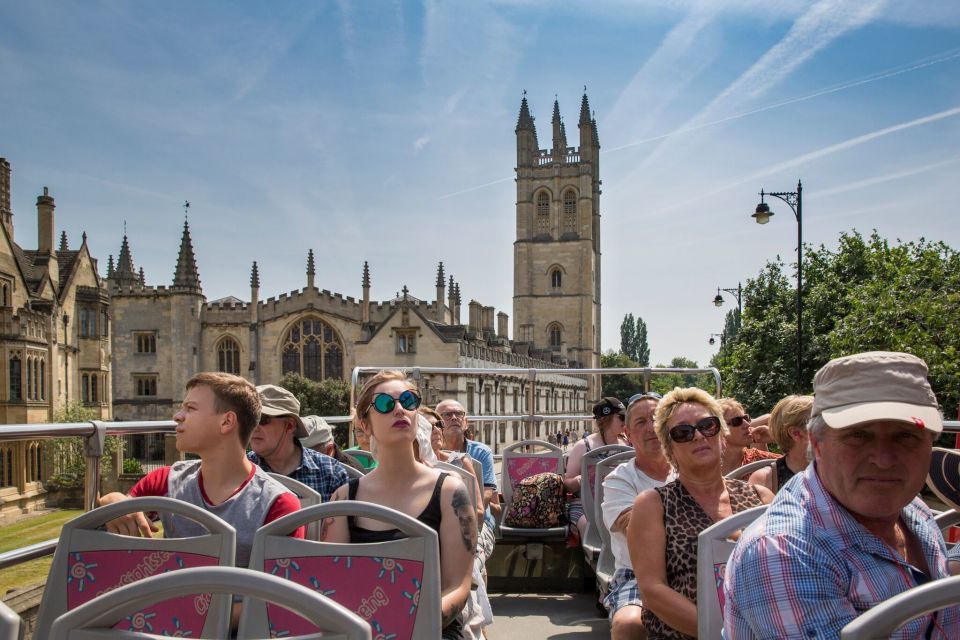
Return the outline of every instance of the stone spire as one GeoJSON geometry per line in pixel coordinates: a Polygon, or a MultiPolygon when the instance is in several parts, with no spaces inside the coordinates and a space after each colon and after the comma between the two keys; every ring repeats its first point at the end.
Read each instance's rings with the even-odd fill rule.
{"type": "Polygon", "coordinates": [[[253,261],[251,271],[250,281],[251,293],[251,300],[249,310],[250,314],[251,334],[251,339],[256,339],[257,334],[255,327],[258,317],[260,279],[257,261],[253,261]]]}
{"type": "Polygon", "coordinates": [[[530,113],[525,90],[522,100],[516,129],[517,147],[517,166],[532,166],[536,164],[539,153],[539,146],[534,119],[530,113]]]}
{"type": "Polygon", "coordinates": [[[140,286],[146,286],[145,277],[145,273],[143,267],[141,266],[138,273],[138,278],[140,286]]]}
{"type": "Polygon", "coordinates": [[[174,289],[184,289],[199,293],[201,288],[188,222],[185,218],[180,248],[173,283],[174,289]]]}
{"type": "Polygon", "coordinates": [[[370,275],[368,263],[365,261],[363,266],[362,283],[362,297],[361,314],[362,324],[367,325],[370,321],[370,275]]]}
{"type": "Polygon", "coordinates": [[[138,280],[132,259],[128,238],[125,232],[122,242],[118,260],[114,274],[114,278],[118,286],[129,286],[137,284],[138,280]]]}
{"type": "Polygon", "coordinates": [[[312,248],[308,252],[308,256],[306,273],[307,277],[307,288],[310,289],[314,288],[315,278],[315,265],[314,254],[312,248]]]}
{"type": "Polygon", "coordinates": [[[436,288],[435,318],[437,322],[442,323],[445,321],[445,279],[444,274],[443,263],[442,260],[439,264],[437,273],[436,288]]]}
{"type": "MultiPolygon", "coordinates": [[[[453,316],[454,311],[455,305],[455,285],[454,280],[452,274],[449,277],[447,292],[448,299],[447,303],[451,313],[451,316],[453,316]]],[[[455,324],[453,317],[451,317],[451,323],[455,324]]]]}
{"type": "Polygon", "coordinates": [[[524,91],[524,97],[522,98],[518,120],[517,126],[517,130],[531,130],[535,131],[534,119],[530,113],[526,96],[524,91]]]}
{"type": "Polygon", "coordinates": [[[111,253],[108,257],[107,274],[107,279],[113,279],[114,275],[114,261],[113,256],[111,253]]]}
{"type": "Polygon", "coordinates": [[[436,285],[437,287],[442,288],[444,287],[445,283],[444,271],[443,262],[441,261],[438,266],[436,285]]]}
{"type": "Polygon", "coordinates": [[[250,283],[251,288],[255,288],[259,289],[260,285],[260,280],[257,262],[255,260],[252,264],[250,283]]]}
{"type": "Polygon", "coordinates": [[[560,114],[558,100],[555,99],[552,118],[554,163],[560,160],[559,154],[566,148],[562,145],[563,135],[564,137],[562,120],[560,114]]]}
{"type": "Polygon", "coordinates": [[[59,247],[57,252],[64,252],[69,250],[68,241],[67,235],[64,229],[61,234],[59,247]]]}
{"type": "Polygon", "coordinates": [[[586,92],[586,87],[584,87],[584,94],[582,98],[579,122],[580,127],[591,125],[591,116],[588,98],[586,92]]]}

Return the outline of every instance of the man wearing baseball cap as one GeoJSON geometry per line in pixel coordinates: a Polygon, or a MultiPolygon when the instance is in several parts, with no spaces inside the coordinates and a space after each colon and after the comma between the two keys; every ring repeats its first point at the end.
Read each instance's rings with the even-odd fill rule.
{"type": "Polygon", "coordinates": [[[261,401],[261,414],[258,426],[254,429],[249,443],[252,450],[246,454],[248,459],[266,471],[288,476],[305,484],[320,493],[325,503],[334,491],[349,480],[347,473],[336,460],[326,455],[302,446],[299,439],[308,437],[307,428],[299,415],[300,403],[290,391],[275,385],[261,385],[256,388],[261,401]]]}
{"type": "MultiPolygon", "coordinates": [[[[726,639],[781,638],[838,638],[842,628],[861,613],[905,590],[949,575],[944,540],[930,511],[917,496],[928,473],[933,440],[943,429],[938,403],[927,379],[927,365],[920,359],[907,353],[871,352],[834,359],[818,371],[814,379],[814,402],[808,427],[813,463],[785,484],[765,513],[745,531],[727,565],[724,587],[726,639]]],[[[960,607],[950,607],[912,620],[898,630],[893,638],[960,638],[960,607]]]]}

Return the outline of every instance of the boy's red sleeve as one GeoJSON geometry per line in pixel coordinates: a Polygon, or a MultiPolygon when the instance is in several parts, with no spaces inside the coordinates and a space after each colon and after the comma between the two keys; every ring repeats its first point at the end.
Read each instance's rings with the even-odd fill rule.
{"type": "MultiPolygon", "coordinates": [[[[264,524],[269,523],[289,514],[299,510],[301,505],[297,496],[290,492],[286,492],[277,497],[274,501],[269,510],[265,519],[264,524]]],[[[305,527],[300,527],[290,534],[290,537],[305,539],[305,527]]]]}
{"type": "Polygon", "coordinates": [[[137,497],[156,496],[163,497],[167,496],[167,487],[170,470],[170,466],[165,466],[150,472],[138,481],[128,493],[129,497],[137,497]]]}

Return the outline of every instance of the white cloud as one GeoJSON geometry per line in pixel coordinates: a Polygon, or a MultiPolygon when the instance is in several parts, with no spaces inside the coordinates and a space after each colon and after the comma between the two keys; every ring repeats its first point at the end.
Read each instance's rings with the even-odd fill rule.
{"type": "Polygon", "coordinates": [[[414,152],[418,153],[423,150],[430,141],[430,137],[425,135],[416,139],[413,144],[414,152]]]}

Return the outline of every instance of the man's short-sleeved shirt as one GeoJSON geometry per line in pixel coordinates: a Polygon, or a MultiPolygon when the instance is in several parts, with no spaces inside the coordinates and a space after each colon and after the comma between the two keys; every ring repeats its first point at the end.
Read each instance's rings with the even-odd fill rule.
{"type": "MultiPolygon", "coordinates": [[[[648,489],[663,486],[677,477],[673,470],[663,482],[650,477],[637,468],[635,460],[631,459],[619,465],[605,478],[603,483],[604,497],[601,506],[604,525],[609,531],[617,519],[625,510],[632,508],[634,501],[639,494],[648,489]]],[[[614,555],[616,569],[632,569],[625,533],[621,531],[611,531],[611,549],[614,555]]]]}
{"type": "MultiPolygon", "coordinates": [[[[879,538],[858,523],[849,512],[826,491],[812,463],[803,472],[793,477],[777,494],[766,513],[745,530],[727,564],[724,586],[724,636],[729,640],[838,638],[842,628],[857,616],[893,596],[924,582],[926,578],[879,538]]],[[[949,576],[945,544],[930,510],[917,498],[901,510],[901,520],[919,541],[933,580],[949,576]]],[[[950,607],[937,613],[935,624],[931,615],[923,616],[904,625],[893,637],[899,639],[923,638],[932,625],[932,638],[960,638],[960,607],[950,607]]]]}
{"type": "MultiPolygon", "coordinates": [[[[497,485],[492,451],[489,446],[479,442],[471,440],[466,440],[466,450],[470,457],[479,462],[482,469],[482,476],[481,480],[484,487],[497,490],[497,485]]],[[[495,519],[490,511],[489,507],[486,507],[484,519],[490,527],[495,527],[495,519]]]]}
{"type": "MultiPolygon", "coordinates": [[[[323,502],[328,502],[334,491],[349,481],[349,474],[338,461],[331,457],[308,448],[301,448],[302,453],[301,464],[288,476],[308,486],[321,494],[323,502]]],[[[266,472],[274,472],[267,463],[252,451],[247,453],[248,459],[266,472]]]]}

